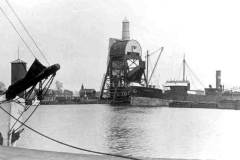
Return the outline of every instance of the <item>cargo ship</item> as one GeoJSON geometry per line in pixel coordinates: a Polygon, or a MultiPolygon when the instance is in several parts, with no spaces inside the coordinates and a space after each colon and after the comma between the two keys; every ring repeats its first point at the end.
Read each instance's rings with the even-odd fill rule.
{"type": "Polygon", "coordinates": [[[195,108],[209,108],[230,109],[240,109],[240,92],[235,92],[227,90],[224,89],[224,85],[221,84],[221,71],[217,69],[216,74],[216,84],[214,88],[210,84],[208,88],[204,88],[204,91],[200,91],[192,90],[190,88],[190,82],[185,79],[183,75],[183,80],[175,81],[167,81],[164,87],[168,87],[169,89],[164,92],[164,94],[163,98],[171,101],[169,104],[170,107],[174,107],[195,108]]]}

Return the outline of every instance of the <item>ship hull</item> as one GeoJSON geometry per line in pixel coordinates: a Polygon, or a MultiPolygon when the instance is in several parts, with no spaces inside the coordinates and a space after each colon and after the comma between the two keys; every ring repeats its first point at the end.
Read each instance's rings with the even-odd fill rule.
{"type": "Polygon", "coordinates": [[[149,107],[163,107],[186,108],[203,108],[224,109],[233,109],[240,110],[240,94],[239,96],[219,95],[208,95],[186,94],[178,94],[180,93],[175,94],[163,93],[161,89],[147,87],[135,86],[129,86],[131,87],[123,88],[119,89],[117,95],[116,93],[115,99],[111,101],[112,106],[113,105],[126,105],[130,106],[149,107]]]}
{"type": "Polygon", "coordinates": [[[171,102],[170,100],[163,99],[159,98],[143,97],[138,97],[132,96],[131,99],[130,105],[135,106],[151,107],[168,107],[171,102]]]}
{"type": "Polygon", "coordinates": [[[122,89],[124,88],[119,89],[119,90],[115,97],[116,98],[111,101],[111,104],[116,105],[124,105],[122,104],[137,106],[165,106],[169,105],[168,100],[163,100],[163,94],[161,89],[151,88],[147,87],[135,86],[131,86],[127,88],[122,89]]]}

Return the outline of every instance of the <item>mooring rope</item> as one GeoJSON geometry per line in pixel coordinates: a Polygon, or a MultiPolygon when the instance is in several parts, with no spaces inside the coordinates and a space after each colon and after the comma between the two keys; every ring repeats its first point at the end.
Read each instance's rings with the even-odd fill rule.
{"type": "MultiPolygon", "coordinates": [[[[9,134],[10,134],[15,126],[20,119],[27,110],[32,106],[34,105],[28,105],[30,106],[26,107],[20,102],[17,100],[21,97],[19,97],[15,100],[14,101],[25,108],[24,110],[19,116],[15,122],[12,126],[10,130],[9,129],[9,134]]],[[[53,80],[55,76],[54,74],[47,82],[45,85],[43,91],[45,88],[45,92],[42,94],[44,98],[45,94],[46,95],[49,88],[52,83],[53,80]]],[[[40,105],[40,101],[36,106],[35,104],[35,107],[33,111],[31,113],[23,123],[25,124],[30,118],[40,105]]],[[[30,98],[29,97],[36,85],[35,85],[30,89],[31,90],[27,92],[28,96],[26,97],[30,98]]],[[[20,125],[17,129],[14,129],[16,131],[22,127],[24,125],[20,125]]],[[[43,83],[46,81],[45,79],[43,83]]]]}
{"type": "MultiPolygon", "coordinates": [[[[18,128],[15,129],[15,131],[16,131],[22,127],[23,125],[24,124],[26,124],[26,123],[30,118],[33,114],[34,112],[35,114],[35,112],[40,105],[40,103],[37,105],[36,105],[34,109],[24,122],[23,121],[23,124],[21,124],[18,128]]],[[[18,119],[19,121],[21,120],[19,119],[18,119]]],[[[16,120],[16,122],[17,122],[17,121],[16,120]]],[[[11,131],[11,130],[10,129],[10,131],[11,131]]]]}
{"type": "Polygon", "coordinates": [[[143,160],[141,159],[129,156],[125,156],[116,154],[108,153],[97,151],[87,149],[83,148],[68,144],[59,140],[52,138],[40,132],[25,124],[16,118],[7,111],[0,105],[0,110],[1,108],[4,112],[17,121],[27,128],[36,133],[50,140],[65,146],[79,150],[87,152],[92,153],[103,155],[105,155],[109,156],[122,158],[134,160],[143,160]]]}

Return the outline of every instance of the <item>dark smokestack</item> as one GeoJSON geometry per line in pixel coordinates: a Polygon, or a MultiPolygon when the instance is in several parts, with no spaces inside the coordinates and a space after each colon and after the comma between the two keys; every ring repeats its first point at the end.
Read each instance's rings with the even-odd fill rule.
{"type": "MultiPolygon", "coordinates": [[[[24,78],[27,72],[26,62],[23,61],[19,59],[16,60],[12,62],[11,63],[11,84],[13,84],[18,81],[24,78]]],[[[18,94],[19,97],[23,97],[24,96],[24,92],[18,94]]]]}
{"type": "Polygon", "coordinates": [[[216,89],[220,90],[221,88],[221,72],[222,71],[218,70],[216,72],[216,89]]]}
{"type": "Polygon", "coordinates": [[[19,59],[16,60],[12,62],[11,63],[11,84],[12,84],[21,79],[24,78],[25,74],[26,76],[27,71],[26,66],[26,62],[23,61],[19,59]]]}

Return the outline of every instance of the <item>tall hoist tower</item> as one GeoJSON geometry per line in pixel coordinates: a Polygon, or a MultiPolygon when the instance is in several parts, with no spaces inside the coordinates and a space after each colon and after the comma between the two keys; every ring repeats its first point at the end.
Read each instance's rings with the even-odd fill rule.
{"type": "Polygon", "coordinates": [[[103,78],[101,89],[100,99],[106,99],[113,103],[119,103],[117,102],[124,103],[129,101],[129,97],[130,87],[134,85],[141,86],[146,86],[147,80],[145,74],[145,61],[143,61],[141,57],[142,53],[141,47],[138,41],[134,40],[130,40],[129,21],[125,18],[122,23],[122,39],[118,39],[112,38],[109,39],[109,49],[108,54],[107,69],[106,73],[103,78]]]}

